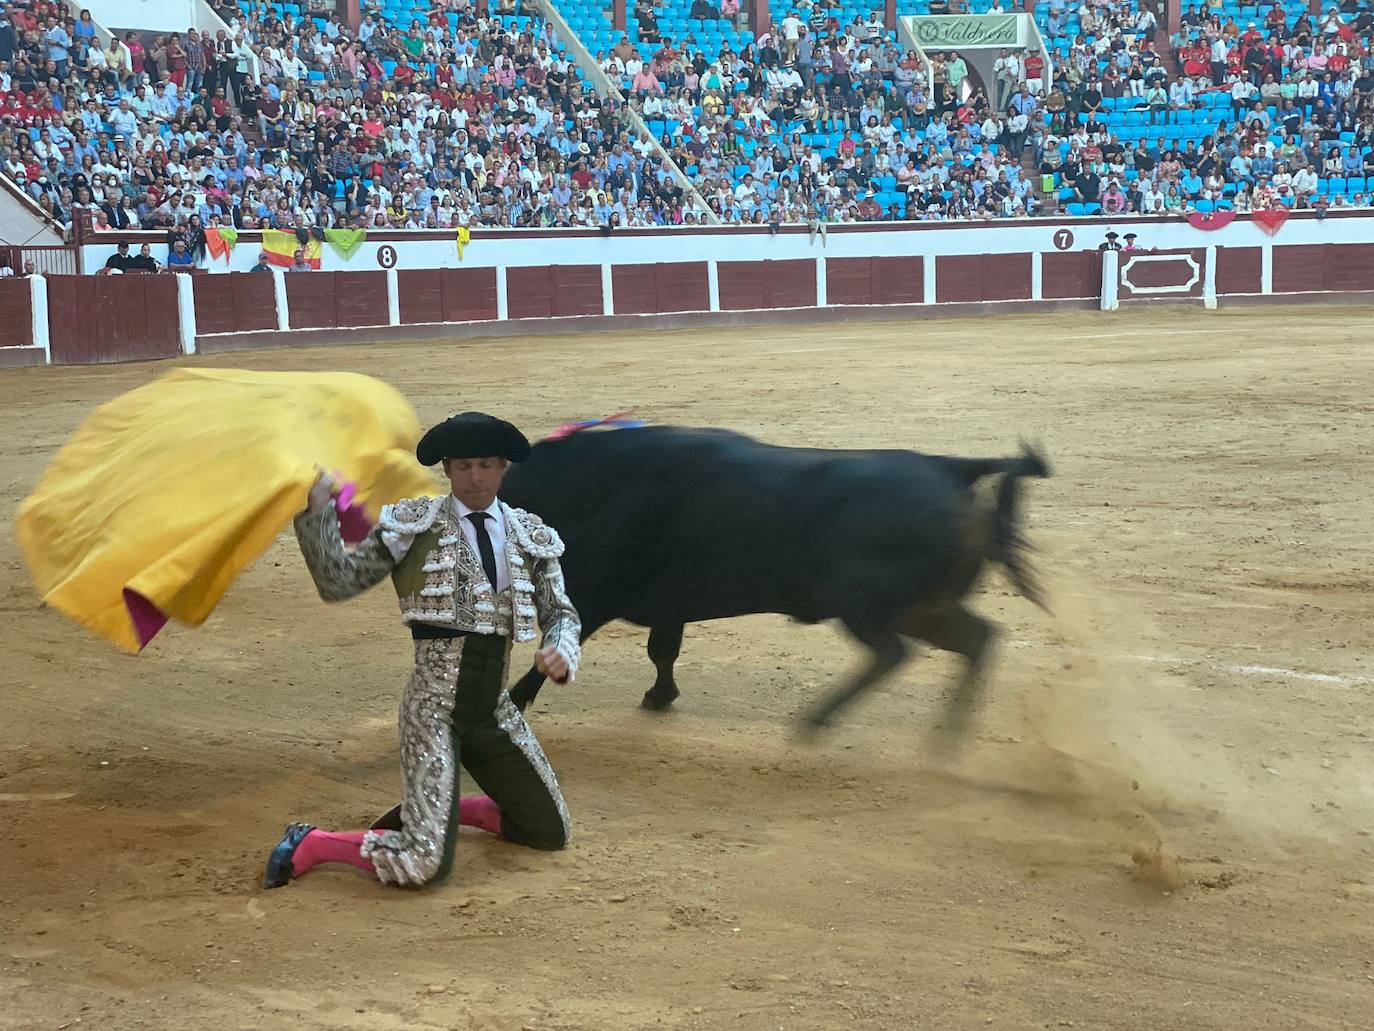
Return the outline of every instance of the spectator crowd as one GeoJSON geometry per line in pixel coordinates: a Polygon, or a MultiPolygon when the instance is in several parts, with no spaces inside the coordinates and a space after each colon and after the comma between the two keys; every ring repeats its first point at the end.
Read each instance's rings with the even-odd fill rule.
{"type": "Polygon", "coordinates": [[[299,18],[259,4],[218,10],[228,27],[213,35],[122,33],[102,44],[86,11],[73,20],[60,6],[41,1],[6,4],[0,16],[0,171],[61,224],[84,208],[97,229],[163,229],[201,253],[206,228],[312,230],[329,228],[444,229],[474,225],[565,226],[682,218],[684,195],[647,140],[637,139],[617,102],[597,99],[541,20],[495,6],[490,17],[478,18],[468,0],[442,0],[401,28],[370,9],[353,35],[332,11],[299,18]]]}
{"type": "MultiPolygon", "coordinates": [[[[1186,9],[1179,32],[1168,38],[1150,2],[1049,0],[1036,14],[1052,52],[1049,67],[1036,51],[1001,51],[988,84],[971,74],[965,56],[953,51],[932,53],[928,71],[914,51],[901,52],[877,10],[842,25],[830,10],[809,0],[786,7],[773,28],[739,49],[708,53],[696,44],[695,19],[731,15],[695,0],[683,35],[664,33],[664,18],[638,6],[638,45],[627,39],[598,56],[606,73],[616,77],[718,214],[731,223],[1018,218],[1065,204],[1073,214],[1173,214],[1196,210],[1368,205],[1374,166],[1374,56],[1368,0],[1348,0],[1319,17],[1274,2],[1260,20],[1241,25],[1216,2],[1186,9]]],[[[914,13],[964,12],[964,0],[933,0],[914,13]]],[[[980,13],[1000,13],[1007,8],[993,0],[980,13]]]]}
{"type": "MultiPolygon", "coordinates": [[[[1017,218],[1053,209],[1112,215],[1367,205],[1374,185],[1374,25],[1366,0],[1349,0],[1319,16],[1276,3],[1243,25],[1217,0],[1185,10],[1179,32],[1167,37],[1147,0],[1050,0],[1036,12],[1052,53],[1003,50],[984,84],[960,53],[903,53],[877,10],[846,22],[811,0],[783,8],[768,32],[751,35],[734,0],[665,9],[637,0],[629,34],[594,56],[672,158],[667,164],[618,98],[598,99],[544,19],[503,0],[479,17],[471,0],[441,0],[407,11],[368,0],[356,33],[332,10],[250,2],[217,8],[226,28],[211,32],[101,34],[85,10],[76,17],[52,0],[0,4],[0,172],[60,224],[85,211],[97,230],[164,229],[175,252],[203,256],[206,229],[431,229],[692,224],[710,210],[724,222],[763,224],[1017,218]],[[725,23],[744,45],[702,46],[694,26],[725,23]]],[[[922,11],[964,11],[964,0],[922,0],[922,11]]]]}

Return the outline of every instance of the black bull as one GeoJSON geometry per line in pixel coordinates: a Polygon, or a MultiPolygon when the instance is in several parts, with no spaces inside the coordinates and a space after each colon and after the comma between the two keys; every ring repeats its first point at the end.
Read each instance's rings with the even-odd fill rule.
{"type": "MultiPolygon", "coordinates": [[[[812,728],[826,725],[837,711],[897,668],[909,656],[912,638],[966,657],[968,667],[948,710],[947,728],[956,729],[968,716],[994,629],[962,604],[987,559],[1001,563],[1020,592],[1039,605],[1041,597],[1024,563],[1025,545],[1015,512],[1019,477],[1050,475],[1043,459],[1028,447],[1018,458],[966,459],[895,450],[840,451],[777,447],[728,431],[671,426],[580,433],[536,445],[530,458],[507,472],[500,494],[508,503],[539,513],[567,542],[563,564],[569,596],[583,617],[583,640],[617,617],[651,629],[647,649],[658,675],[642,704],[664,710],[679,694],[672,675],[686,623],[758,613],[783,613],[807,624],[836,618],[870,653],[870,662],[851,682],[824,698],[806,717],[812,728]],[[994,504],[979,500],[972,489],[977,480],[1001,475],[994,504]]],[[[510,696],[523,710],[533,701],[544,678],[533,669],[513,689],[510,696]]]]}

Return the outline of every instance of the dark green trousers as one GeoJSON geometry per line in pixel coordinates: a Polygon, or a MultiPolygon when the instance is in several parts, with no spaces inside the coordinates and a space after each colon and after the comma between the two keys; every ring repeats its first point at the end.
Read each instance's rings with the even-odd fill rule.
{"type": "Polygon", "coordinates": [[[501,834],[507,841],[552,851],[566,846],[570,832],[568,812],[554,774],[536,738],[504,690],[510,647],[507,637],[473,634],[456,638],[416,641],[416,666],[402,701],[400,723],[402,769],[405,792],[397,821],[394,809],[375,828],[386,831],[367,850],[382,881],[412,885],[442,881],[450,872],[458,834],[461,770],[466,770],[477,786],[501,808],[501,834]]]}

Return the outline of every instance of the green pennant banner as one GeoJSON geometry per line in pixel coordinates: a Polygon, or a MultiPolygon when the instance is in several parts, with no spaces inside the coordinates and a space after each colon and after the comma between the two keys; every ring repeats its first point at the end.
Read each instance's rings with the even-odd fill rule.
{"type": "Polygon", "coordinates": [[[344,260],[349,259],[361,246],[366,238],[366,229],[324,229],[324,238],[344,260]]]}

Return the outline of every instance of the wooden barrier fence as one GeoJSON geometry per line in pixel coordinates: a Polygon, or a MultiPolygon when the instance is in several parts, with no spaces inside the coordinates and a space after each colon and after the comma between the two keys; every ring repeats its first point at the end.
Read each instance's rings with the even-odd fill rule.
{"type": "Polygon", "coordinates": [[[887,311],[894,318],[925,312],[1014,311],[1021,307],[1114,307],[1123,302],[1168,299],[1216,304],[1218,299],[1273,301],[1355,295],[1374,288],[1374,244],[1347,243],[1107,252],[1079,251],[922,256],[479,267],[407,270],[98,276],[54,275],[0,279],[0,365],[83,364],[171,357],[188,352],[357,338],[357,331],[407,327],[449,325],[462,334],[491,332],[491,324],[527,320],[532,333],[546,327],[629,325],[623,318],[645,317],[644,325],[668,325],[745,313],[758,313],[758,320],[842,318],[887,311]]]}

